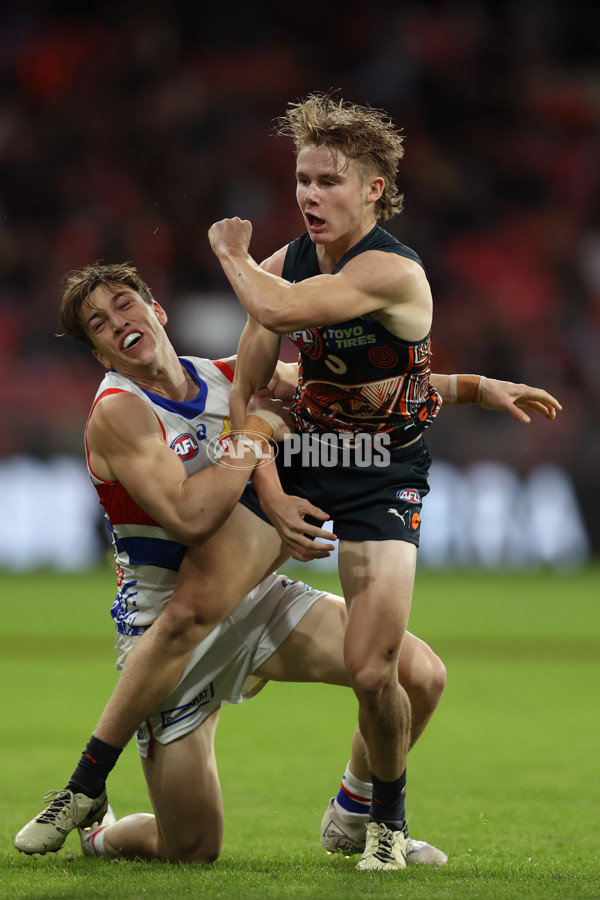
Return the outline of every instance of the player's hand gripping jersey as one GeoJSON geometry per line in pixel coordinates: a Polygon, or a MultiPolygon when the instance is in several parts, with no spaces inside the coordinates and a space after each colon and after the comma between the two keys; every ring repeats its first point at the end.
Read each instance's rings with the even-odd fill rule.
{"type": "MultiPolygon", "coordinates": [[[[299,431],[389,433],[391,446],[403,444],[417,436],[433,421],[441,406],[440,394],[429,384],[431,351],[429,335],[419,342],[409,342],[396,337],[369,314],[339,324],[308,328],[288,334],[300,352],[300,375],[292,406],[294,420],[299,431]]],[[[307,234],[289,244],[282,274],[287,281],[296,282],[320,274],[315,246],[307,234]]],[[[416,253],[401,243],[378,225],[342,257],[333,274],[339,272],[350,259],[365,251],[375,250],[394,253],[421,263],[416,253]]]]}

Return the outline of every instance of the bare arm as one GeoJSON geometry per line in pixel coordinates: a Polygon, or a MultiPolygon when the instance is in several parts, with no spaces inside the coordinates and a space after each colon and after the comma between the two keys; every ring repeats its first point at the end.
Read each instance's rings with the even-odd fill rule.
{"type": "MultiPolygon", "coordinates": [[[[183,464],[165,442],[156,416],[143,400],[127,392],[121,392],[103,398],[94,409],[88,425],[87,436],[92,470],[100,477],[109,481],[118,480],[137,503],[164,528],[185,544],[201,543],[222,525],[235,506],[257,461],[257,456],[250,446],[242,444],[225,460],[188,478],[183,464]]],[[[244,430],[270,437],[274,429],[261,416],[253,415],[244,420],[244,430]]]]}
{"type": "Polygon", "coordinates": [[[339,273],[317,275],[296,283],[290,283],[272,270],[258,265],[248,251],[252,229],[251,222],[234,218],[215,223],[208,232],[211,246],[239,300],[250,315],[271,332],[281,334],[312,326],[337,323],[371,312],[380,312],[387,313],[398,320],[392,330],[408,340],[419,340],[429,332],[431,318],[431,295],[423,269],[416,262],[397,255],[376,251],[361,254],[347,263],[339,273]]]}
{"type": "Polygon", "coordinates": [[[233,383],[230,399],[230,406],[232,427],[235,431],[244,420],[248,403],[252,395],[270,382],[277,366],[280,343],[280,338],[260,325],[257,321],[250,316],[240,339],[233,383]]]}
{"type": "MultiPolygon", "coordinates": [[[[335,535],[305,521],[305,516],[310,516],[320,521],[325,521],[330,517],[327,513],[307,500],[293,495],[284,494],[275,465],[261,465],[254,470],[253,481],[263,509],[268,516],[292,556],[296,559],[303,561],[329,556],[334,548],[330,541],[336,539],[335,535]],[[326,539],[326,544],[318,542],[314,538],[326,539]]],[[[268,387],[278,399],[289,402],[297,382],[298,370],[297,365],[278,362],[268,387]]],[[[248,410],[252,408],[254,398],[251,398],[248,410]]],[[[247,383],[246,391],[255,385],[247,383]]],[[[240,405],[240,411],[245,408],[240,405]]]]}
{"type": "Polygon", "coordinates": [[[552,421],[562,408],[558,400],[544,390],[526,385],[499,380],[477,375],[441,375],[432,373],[430,377],[431,384],[438,390],[445,404],[454,405],[465,403],[477,403],[485,409],[507,412],[524,425],[532,421],[527,413],[537,413],[552,421]]]}
{"type": "MultiPolygon", "coordinates": [[[[251,395],[267,384],[279,399],[290,400],[297,382],[298,369],[296,364],[286,364],[278,361],[280,339],[250,316],[240,341],[230,404],[233,429],[245,414],[251,395]]],[[[324,522],[329,518],[327,513],[302,498],[285,494],[282,489],[276,467],[272,465],[262,465],[254,470],[253,481],[262,506],[294,558],[302,561],[329,556],[334,548],[330,541],[336,537],[316,526],[305,522],[305,516],[309,515],[324,522]],[[318,543],[313,538],[326,539],[327,544],[318,543]]],[[[277,254],[262,265],[275,270],[282,267],[282,254],[277,254]]]]}
{"type": "Polygon", "coordinates": [[[275,372],[268,386],[271,390],[275,398],[284,401],[291,401],[298,382],[298,376],[299,372],[298,363],[285,363],[280,360],[277,365],[275,372]]]}
{"type": "Polygon", "coordinates": [[[253,480],[262,508],[281,537],[283,544],[287,546],[290,554],[296,559],[302,561],[328,557],[335,548],[329,541],[337,540],[336,535],[306,521],[304,517],[309,516],[323,523],[330,518],[329,514],[305,499],[294,495],[288,495],[283,491],[275,465],[263,465],[254,470],[253,480]],[[326,540],[326,544],[314,539],[326,540]]]}
{"type": "MultiPolygon", "coordinates": [[[[280,348],[280,337],[262,326],[256,319],[249,315],[239,343],[233,385],[230,400],[232,426],[234,430],[243,419],[249,399],[254,392],[269,384],[276,370],[280,348]]],[[[260,270],[279,277],[282,270],[287,248],[286,246],[261,263],[260,270]]]]}

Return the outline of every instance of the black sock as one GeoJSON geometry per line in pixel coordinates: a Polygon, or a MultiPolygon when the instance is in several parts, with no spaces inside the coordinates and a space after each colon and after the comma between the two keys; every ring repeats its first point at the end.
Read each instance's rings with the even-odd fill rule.
{"type": "Polygon", "coordinates": [[[123,749],[114,747],[97,738],[92,735],[68,784],[67,788],[76,793],[82,793],[91,798],[97,798],[105,788],[106,779],[114,767],[123,749]]]}
{"type": "Polygon", "coordinates": [[[405,803],[406,769],[399,779],[391,782],[383,781],[371,774],[373,786],[373,797],[370,812],[370,816],[372,820],[385,823],[391,830],[403,830],[405,823],[405,803]]]}

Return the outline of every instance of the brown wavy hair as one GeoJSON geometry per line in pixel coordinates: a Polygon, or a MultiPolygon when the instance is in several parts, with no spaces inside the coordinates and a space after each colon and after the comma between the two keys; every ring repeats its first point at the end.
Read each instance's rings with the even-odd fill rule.
{"type": "Polygon", "coordinates": [[[341,152],[349,159],[355,160],[360,166],[366,177],[377,175],[383,177],[385,184],[383,193],[376,205],[377,219],[386,220],[401,212],[403,204],[403,195],[398,192],[396,178],[399,162],[403,155],[403,138],[385,111],[335,98],[332,92],[311,94],[301,102],[289,102],[286,115],[276,120],[275,133],[293,138],[297,155],[306,145],[329,148],[334,152],[341,152]]]}
{"type": "Polygon", "coordinates": [[[150,289],[139,275],[136,268],[129,263],[115,264],[103,264],[98,262],[69,272],[63,279],[63,294],[60,312],[60,330],[56,336],[77,340],[93,348],[93,342],[87,333],[81,320],[81,307],[97,287],[102,286],[112,292],[124,285],[136,291],[149,306],[154,302],[150,289]]]}

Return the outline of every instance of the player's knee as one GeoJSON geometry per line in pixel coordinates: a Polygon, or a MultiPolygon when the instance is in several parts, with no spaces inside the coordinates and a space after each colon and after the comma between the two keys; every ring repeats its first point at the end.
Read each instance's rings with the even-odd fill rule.
{"type": "Polygon", "coordinates": [[[159,625],[161,637],[166,641],[177,639],[188,632],[193,625],[194,621],[193,611],[177,603],[169,602],[158,619],[156,624],[159,625]]]}
{"type": "Polygon", "coordinates": [[[217,860],[221,851],[221,840],[217,837],[208,837],[203,835],[202,837],[188,837],[185,843],[181,843],[174,847],[169,848],[164,857],[170,862],[177,862],[189,864],[211,864],[217,860]]]}
{"type": "Polygon", "coordinates": [[[225,598],[222,593],[218,595],[205,591],[200,592],[196,589],[187,585],[180,589],[176,589],[162,614],[168,617],[171,631],[177,636],[187,633],[191,630],[196,629],[205,633],[223,618],[223,613],[227,611],[232,604],[229,598],[225,598]]]}
{"type": "Polygon", "coordinates": [[[372,699],[375,703],[390,686],[396,688],[397,684],[395,665],[387,659],[377,659],[363,662],[357,661],[347,662],[347,669],[351,685],[358,697],[366,702],[372,699]]]}
{"type": "Polygon", "coordinates": [[[177,603],[169,602],[153,626],[155,641],[163,647],[165,653],[174,652],[188,652],[195,647],[206,633],[198,624],[193,610],[186,606],[177,603]]]}
{"type": "Polygon", "coordinates": [[[178,858],[174,861],[190,864],[210,864],[215,862],[218,858],[220,853],[219,849],[207,847],[203,845],[197,848],[191,849],[180,854],[178,858]]]}
{"type": "Polygon", "coordinates": [[[196,585],[191,585],[187,583],[176,590],[170,599],[167,608],[172,610],[177,621],[180,621],[185,629],[194,629],[203,630],[204,634],[218,623],[223,618],[223,614],[233,605],[229,597],[225,597],[222,591],[217,593],[203,588],[200,592],[196,585]]]}

